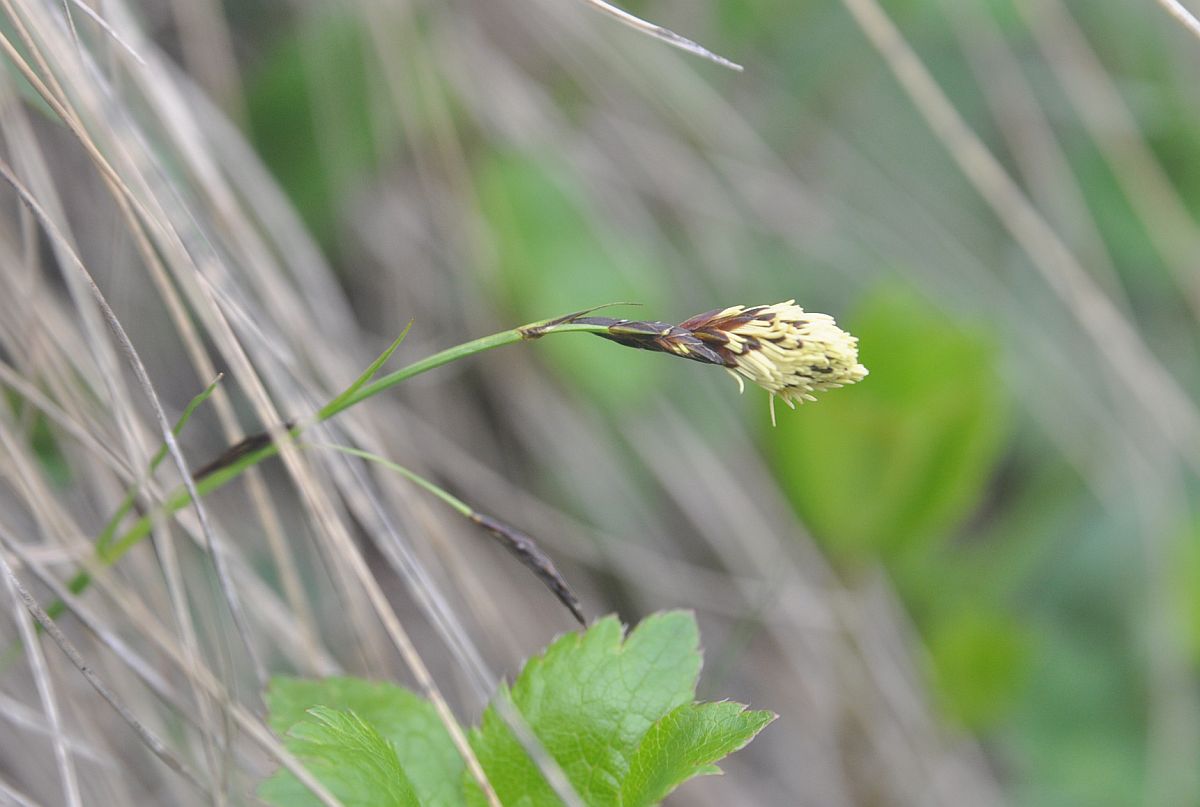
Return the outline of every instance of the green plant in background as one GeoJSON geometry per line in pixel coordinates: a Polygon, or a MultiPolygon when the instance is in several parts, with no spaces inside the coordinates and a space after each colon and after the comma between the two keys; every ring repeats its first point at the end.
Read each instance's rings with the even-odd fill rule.
{"type": "Polygon", "coordinates": [[[877,296],[856,319],[874,373],[872,383],[856,394],[781,424],[770,440],[780,478],[799,512],[839,559],[850,562],[880,554],[892,560],[939,546],[979,502],[999,457],[1006,431],[1007,404],[999,394],[994,348],[986,339],[951,324],[913,294],[899,293],[877,296]]]}
{"type": "Polygon", "coordinates": [[[371,102],[380,79],[371,76],[365,47],[367,36],[355,16],[332,8],[307,17],[301,28],[279,42],[258,68],[248,88],[249,129],[263,159],[280,182],[313,235],[326,247],[332,246],[337,229],[336,204],[376,171],[388,155],[380,153],[379,143],[396,143],[401,130],[388,105],[371,102]]]}
{"type": "MultiPolygon", "coordinates": [[[[654,260],[633,238],[618,239],[597,231],[599,218],[588,208],[586,190],[575,176],[534,156],[515,153],[489,153],[482,156],[473,176],[482,217],[487,223],[498,271],[485,281],[519,318],[535,318],[545,311],[568,310],[580,300],[638,300],[656,309],[669,298],[654,268],[654,260]]],[[[644,399],[660,377],[650,365],[626,361],[598,344],[547,343],[543,351],[555,370],[587,396],[614,407],[644,399]]]]}
{"type": "Polygon", "coordinates": [[[1030,661],[1031,637],[1005,599],[1011,594],[980,585],[981,576],[969,549],[951,545],[955,531],[982,501],[999,461],[1008,426],[1008,403],[1000,394],[995,348],[988,337],[952,323],[913,293],[894,291],[879,294],[861,311],[856,328],[867,347],[865,356],[874,370],[871,383],[857,393],[780,424],[768,441],[780,481],[797,509],[838,563],[849,570],[878,558],[884,561],[925,636],[934,691],[945,715],[975,729],[989,724],[1010,707],[1024,682],[1030,661]]]}
{"type": "MultiPolygon", "coordinates": [[[[689,778],[721,772],[715,763],[744,746],[777,716],[732,702],[694,703],[701,660],[698,629],[691,613],[669,612],[645,618],[626,638],[616,617],[600,619],[585,632],[563,635],[527,664],[510,689],[502,686],[495,697],[511,701],[585,803],[594,807],[655,805],[689,778]]],[[[275,678],[267,694],[270,725],[331,792],[348,805],[445,806],[486,804],[430,703],[400,686],[337,677],[321,681],[275,678]]],[[[470,742],[503,804],[556,805],[562,804],[492,705],[470,733],[470,742]]],[[[274,804],[288,807],[320,803],[289,772],[280,771],[262,785],[260,796],[274,804]]]]}
{"type": "Polygon", "coordinates": [[[72,480],[71,468],[45,414],[16,393],[6,389],[4,398],[12,413],[14,421],[23,425],[34,453],[50,480],[58,487],[66,487],[72,480]]]}
{"type": "Polygon", "coordinates": [[[1174,565],[1174,596],[1179,602],[1179,610],[1184,616],[1190,651],[1196,665],[1200,667],[1200,522],[1191,527],[1185,540],[1181,542],[1179,555],[1174,565]]]}

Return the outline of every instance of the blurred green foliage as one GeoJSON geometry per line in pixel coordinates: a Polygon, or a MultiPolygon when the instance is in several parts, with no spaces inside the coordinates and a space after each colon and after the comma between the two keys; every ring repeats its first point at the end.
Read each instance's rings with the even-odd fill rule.
{"type": "MultiPolygon", "coordinates": [[[[525,322],[563,314],[589,306],[628,301],[643,303],[645,312],[661,311],[664,294],[651,259],[634,242],[596,231],[598,217],[589,214],[587,195],[576,177],[558,168],[553,162],[524,154],[485,154],[475,173],[480,210],[490,229],[499,269],[494,281],[497,294],[506,301],[516,321],[525,322]]],[[[655,390],[656,363],[634,361],[605,342],[590,338],[561,338],[544,341],[538,348],[562,375],[588,396],[615,407],[635,403],[655,390]]],[[[604,315],[637,317],[647,315],[627,308],[604,315]]]]}
{"type": "Polygon", "coordinates": [[[5,396],[14,422],[22,425],[28,442],[44,473],[51,483],[62,489],[69,487],[72,482],[71,466],[64,454],[48,418],[40,410],[29,405],[27,401],[15,392],[5,388],[5,396]]]}
{"type": "Polygon", "coordinates": [[[313,235],[328,247],[336,233],[338,211],[354,186],[369,177],[386,157],[379,146],[399,138],[399,124],[389,113],[390,105],[372,103],[379,79],[371,75],[370,52],[360,19],[344,10],[328,9],[320,13],[302,16],[296,30],[280,40],[259,66],[247,87],[250,135],[264,161],[282,185],[313,235]]]}
{"type": "Polygon", "coordinates": [[[979,729],[1003,714],[1022,685],[1030,641],[1001,596],[983,596],[979,589],[959,584],[969,578],[967,550],[952,545],[952,537],[987,495],[1009,431],[1009,405],[997,369],[997,348],[985,331],[956,324],[911,291],[879,290],[847,324],[860,340],[860,356],[872,374],[854,389],[832,393],[794,413],[781,413],[777,425],[764,439],[782,485],[797,510],[835,560],[851,574],[857,566],[883,560],[914,614],[927,642],[932,678],[945,713],[957,722],[979,729]]]}
{"type": "Polygon", "coordinates": [[[853,321],[852,331],[860,338],[860,358],[870,371],[869,380],[849,391],[831,394],[814,406],[806,406],[795,416],[781,417],[767,444],[774,456],[780,481],[809,525],[839,558],[895,557],[936,548],[980,500],[1000,453],[1007,426],[1007,401],[995,368],[996,349],[985,336],[960,329],[911,293],[880,292],[853,321]]]}
{"type": "Polygon", "coordinates": [[[1174,595],[1177,599],[1179,608],[1184,617],[1189,643],[1189,650],[1196,664],[1200,667],[1200,523],[1191,528],[1180,546],[1179,556],[1173,565],[1175,586],[1174,595]]]}
{"type": "Polygon", "coordinates": [[[1004,610],[1002,604],[985,601],[978,603],[963,603],[961,608],[943,608],[928,621],[926,640],[935,694],[944,712],[970,728],[986,728],[1005,715],[1028,679],[1028,669],[1031,659],[1031,637],[1014,616],[1004,610]]]}

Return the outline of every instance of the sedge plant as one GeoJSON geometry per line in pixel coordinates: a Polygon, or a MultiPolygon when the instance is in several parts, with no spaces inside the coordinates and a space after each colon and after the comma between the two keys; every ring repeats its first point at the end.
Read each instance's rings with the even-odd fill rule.
{"type": "MultiPolygon", "coordinates": [[[[532,323],[453,346],[387,374],[376,377],[403,340],[409,327],[348,387],[306,419],[283,424],[277,431],[252,435],[233,446],[193,474],[194,488],[200,496],[214,491],[280,451],[280,439],[295,439],[313,426],[421,374],[492,349],[563,333],[589,333],[629,347],[659,352],[725,368],[743,388],[746,379],[768,391],[772,405],[777,397],[790,407],[815,399],[814,393],[855,383],[867,375],[867,369],[858,362],[857,339],[838,327],[830,315],[807,312],[790,300],[773,305],[733,306],[700,314],[678,323],[592,316],[597,308],[532,323]]],[[[577,600],[550,561],[524,533],[474,510],[457,498],[409,470],[368,453],[352,451],[363,458],[383,462],[444,500],[467,518],[482,527],[539,576],[581,623],[585,621],[577,600]]],[[[136,487],[129,492],[96,541],[96,558],[104,566],[113,564],[150,534],[156,521],[180,511],[192,501],[185,486],[176,490],[156,509],[142,515],[121,533],[118,527],[133,508],[138,491],[136,487]]],[[[197,406],[213,391],[216,381],[190,403],[176,427],[178,433],[197,406]]],[[[81,571],[69,582],[70,591],[79,594],[90,585],[90,575],[81,571]]],[[[61,613],[65,605],[56,601],[48,611],[53,616],[61,613]]],[[[166,452],[162,450],[152,459],[150,470],[154,470],[166,452]]]]}

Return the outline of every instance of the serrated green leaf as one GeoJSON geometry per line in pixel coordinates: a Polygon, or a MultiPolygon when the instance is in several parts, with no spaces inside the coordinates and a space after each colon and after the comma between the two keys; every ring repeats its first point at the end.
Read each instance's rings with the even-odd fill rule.
{"type": "MultiPolygon", "coordinates": [[[[657,802],[688,778],[720,772],[714,763],[743,746],[775,716],[766,712],[748,712],[737,703],[693,704],[701,660],[697,624],[690,612],[667,612],[646,618],[626,638],[622,624],[611,616],[594,623],[585,633],[565,634],[527,664],[512,686],[499,691],[521,714],[588,807],[639,807],[657,802]]],[[[429,703],[399,687],[344,678],[315,681],[280,678],[273,680],[267,696],[271,725],[279,733],[289,730],[288,744],[312,740],[313,703],[336,707],[363,725],[337,728],[350,737],[344,744],[360,755],[369,753],[371,775],[393,769],[360,735],[369,728],[388,748],[418,804],[429,806],[487,804],[480,790],[463,766],[429,703]]],[[[481,727],[471,731],[471,744],[505,807],[559,807],[561,803],[492,704],[484,713],[481,727]]],[[[263,788],[264,796],[279,804],[312,804],[302,787],[290,775],[279,773],[263,788]]],[[[326,720],[317,736],[319,760],[337,761],[336,736],[326,720]]],[[[358,771],[349,772],[357,784],[367,780],[358,771]]]]}
{"type": "MultiPolygon", "coordinates": [[[[286,745],[346,807],[420,807],[420,802],[401,765],[395,749],[377,730],[352,711],[340,711],[318,706],[308,710],[306,718],[293,726],[285,739],[286,745]]],[[[260,795],[264,800],[282,807],[300,807],[321,803],[289,773],[279,772],[260,787],[260,795]]]]}
{"type": "MultiPolygon", "coordinates": [[[[646,618],[622,643],[622,627],[614,616],[599,620],[584,635],[568,634],[551,645],[542,656],[530,660],[512,687],[510,698],[549,753],[557,761],[584,802],[592,806],[620,804],[622,788],[645,735],[667,714],[693,700],[700,663],[697,626],[691,613],[671,612],[646,618]]],[[[472,732],[471,742],[504,805],[557,806],[560,802],[491,706],[485,713],[481,728],[472,732]]],[[[470,803],[482,803],[478,789],[466,782],[470,803]]]]}
{"type": "Polygon", "coordinates": [[[746,711],[745,705],[729,702],[701,704],[688,704],[678,707],[655,723],[643,738],[631,762],[629,773],[622,786],[620,802],[624,807],[641,807],[658,803],[682,783],[693,777],[721,773],[714,762],[745,746],[755,735],[776,718],[773,713],[765,711],[746,711]]]}
{"type": "Polygon", "coordinates": [[[352,678],[332,678],[316,681],[280,677],[272,680],[266,697],[271,727],[281,735],[305,717],[306,710],[318,705],[352,711],[366,721],[391,743],[423,807],[458,807],[464,803],[460,785],[463,763],[431,704],[413,693],[395,685],[370,682],[352,678]]]}

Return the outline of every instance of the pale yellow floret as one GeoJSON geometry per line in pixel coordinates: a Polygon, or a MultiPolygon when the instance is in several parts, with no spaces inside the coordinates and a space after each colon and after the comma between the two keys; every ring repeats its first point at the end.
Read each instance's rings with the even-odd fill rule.
{"type": "MultiPolygon", "coordinates": [[[[790,408],[801,402],[817,400],[813,393],[854,383],[868,375],[867,369],[858,362],[857,339],[839,328],[833,318],[825,314],[806,312],[791,300],[764,308],[752,321],[725,332],[728,337],[727,348],[734,358],[733,371],[771,393],[772,419],[774,423],[774,397],[780,397],[790,408]]],[[[740,305],[723,310],[713,320],[737,316],[747,310],[740,305]]]]}

